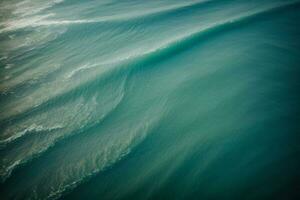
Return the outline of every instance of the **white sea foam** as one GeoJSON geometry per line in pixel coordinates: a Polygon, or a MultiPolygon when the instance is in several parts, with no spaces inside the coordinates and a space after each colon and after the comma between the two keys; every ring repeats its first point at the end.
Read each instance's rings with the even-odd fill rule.
{"type": "Polygon", "coordinates": [[[41,125],[33,124],[23,130],[18,132],[7,138],[3,140],[0,140],[0,146],[9,144],[10,143],[28,134],[42,132],[48,132],[56,130],[61,129],[64,127],[60,125],[57,125],[49,127],[45,127],[41,125]]]}
{"type": "Polygon", "coordinates": [[[59,0],[39,1],[25,0],[18,3],[14,3],[10,4],[6,2],[6,3],[2,5],[1,10],[3,11],[5,10],[11,13],[12,15],[11,17],[2,22],[1,21],[0,27],[1,25],[0,33],[10,31],[16,30],[28,27],[34,27],[38,22],[56,14],[54,13],[39,14],[43,11],[52,7],[57,4],[58,4],[64,1],[63,0],[59,0]]]}
{"type": "Polygon", "coordinates": [[[56,0],[40,1],[36,2],[36,1],[29,0],[25,0],[20,2],[15,5],[15,9],[12,14],[23,17],[31,15],[34,15],[54,6],[55,5],[60,3],[64,1],[62,0],[56,0]]]}
{"type": "Polygon", "coordinates": [[[93,158],[85,161],[89,163],[82,163],[80,167],[84,167],[80,171],[82,172],[77,174],[71,173],[66,177],[64,183],[58,185],[52,186],[49,194],[45,199],[57,199],[61,197],[65,192],[72,190],[81,184],[97,174],[121,160],[126,156],[141,142],[142,142],[149,133],[151,128],[153,125],[153,120],[148,122],[147,121],[143,124],[139,126],[123,139],[115,140],[111,140],[106,143],[106,147],[103,147],[101,151],[95,154],[93,158]]]}
{"type": "Polygon", "coordinates": [[[7,64],[5,67],[5,69],[9,69],[14,66],[13,65],[13,64],[7,64]]]}
{"type": "MultiPolygon", "coordinates": [[[[6,155],[9,159],[5,157],[1,160],[3,162],[0,171],[0,178],[5,181],[16,167],[28,162],[34,158],[38,157],[52,147],[55,146],[58,141],[64,140],[76,133],[80,132],[104,120],[111,112],[115,110],[122,101],[124,96],[124,88],[126,80],[125,78],[117,87],[114,93],[110,92],[108,96],[103,96],[103,93],[97,92],[87,100],[83,97],[76,98],[72,103],[59,107],[54,108],[29,118],[25,121],[17,126],[10,127],[4,134],[7,135],[15,134],[10,137],[1,141],[1,147],[5,148],[9,143],[29,134],[35,134],[45,132],[52,132],[44,137],[40,137],[39,142],[33,144],[30,148],[25,151],[19,152],[20,156],[18,157],[14,157],[15,151],[10,152],[10,148],[7,148],[8,153],[6,155]],[[26,127],[26,124],[31,124],[31,125],[21,131],[17,131],[21,126],[26,127]],[[49,119],[54,119],[49,123],[54,124],[58,124],[53,126],[47,124],[49,119]],[[79,116],[78,113],[82,113],[79,116]],[[36,121],[37,123],[31,123],[36,121]],[[45,125],[38,125],[43,124],[45,125]]],[[[30,142],[30,140],[24,140],[24,143],[30,142]]]]}
{"type": "Polygon", "coordinates": [[[43,15],[33,15],[39,13],[47,8],[51,7],[56,4],[62,2],[62,0],[52,1],[38,8],[34,9],[36,11],[32,12],[33,8],[29,6],[25,7],[25,9],[21,9],[24,3],[25,5],[28,0],[24,0],[26,1],[20,3],[17,8],[14,12],[15,14],[23,16],[22,18],[7,21],[3,23],[4,28],[0,29],[0,33],[3,32],[11,31],[29,27],[49,26],[54,25],[58,26],[59,25],[84,24],[93,23],[98,23],[112,21],[123,21],[155,14],[162,13],[168,11],[174,10],[201,3],[210,1],[211,0],[204,1],[200,1],[183,3],[176,5],[159,8],[152,9],[141,12],[140,11],[136,12],[132,12],[129,14],[123,14],[108,16],[104,16],[92,19],[79,19],[75,20],[63,19],[48,19],[51,17],[55,16],[55,13],[51,13],[43,15]]]}
{"type": "Polygon", "coordinates": [[[65,77],[69,79],[70,78],[71,78],[78,73],[85,70],[93,68],[100,65],[101,64],[92,64],[86,63],[88,64],[85,64],[73,70],[68,74],[65,76],[65,77]]]}
{"type": "Polygon", "coordinates": [[[40,22],[45,19],[49,17],[54,16],[54,13],[48,13],[50,14],[40,15],[36,15],[31,17],[27,17],[18,19],[10,19],[4,22],[4,25],[3,23],[4,28],[0,29],[0,33],[5,32],[16,30],[28,27],[33,27],[40,22]]]}
{"type": "Polygon", "coordinates": [[[21,161],[22,160],[16,160],[14,163],[9,166],[4,170],[1,169],[0,174],[0,181],[3,182],[10,176],[13,170],[14,169],[18,166],[20,165],[21,161]]]}

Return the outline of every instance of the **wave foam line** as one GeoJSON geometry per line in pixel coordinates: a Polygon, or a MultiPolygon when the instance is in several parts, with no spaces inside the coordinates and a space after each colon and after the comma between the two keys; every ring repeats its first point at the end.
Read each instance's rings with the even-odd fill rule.
{"type": "MultiPolygon", "coordinates": [[[[49,151],[53,148],[59,143],[71,138],[72,137],[85,132],[85,131],[94,127],[100,124],[101,123],[108,117],[119,107],[123,100],[125,96],[125,85],[127,80],[127,76],[122,86],[122,91],[116,102],[114,104],[106,113],[101,115],[94,123],[90,124],[86,124],[84,129],[79,128],[78,130],[74,130],[68,131],[72,134],[65,134],[56,138],[49,144],[44,148],[28,157],[19,160],[14,162],[14,163],[3,170],[0,167],[0,182],[4,183],[7,179],[11,176],[12,172],[19,168],[28,164],[32,161],[40,157],[49,151]]],[[[25,134],[20,134],[20,137],[25,136],[25,134]]],[[[16,140],[14,140],[10,142],[14,142],[16,140]]]]}
{"type": "Polygon", "coordinates": [[[61,70],[61,65],[59,64],[55,64],[48,66],[48,67],[45,72],[40,69],[33,71],[29,70],[19,74],[21,74],[22,75],[17,75],[12,73],[9,79],[4,82],[3,80],[0,80],[0,94],[12,94],[17,90],[21,90],[29,86],[33,86],[39,84],[44,80],[61,70]]]}
{"type": "Polygon", "coordinates": [[[49,132],[61,129],[64,128],[60,125],[58,125],[50,127],[45,127],[41,125],[32,124],[32,125],[28,127],[22,131],[19,132],[11,136],[6,139],[2,140],[0,140],[0,149],[2,149],[8,145],[8,144],[12,143],[25,136],[29,134],[44,132],[49,132]]]}
{"type": "Polygon", "coordinates": [[[110,147],[103,152],[110,155],[102,155],[104,163],[100,163],[99,166],[94,169],[82,177],[79,177],[75,180],[68,184],[64,184],[60,185],[58,189],[51,192],[45,199],[49,199],[53,200],[61,198],[65,194],[73,190],[82,184],[88,181],[95,176],[105,170],[112,166],[123,159],[129,154],[131,153],[133,149],[137,147],[142,141],[144,141],[148,134],[150,133],[153,126],[153,121],[144,124],[139,127],[130,134],[125,141],[123,140],[114,144],[110,145],[110,147]]]}
{"type": "Polygon", "coordinates": [[[35,27],[35,25],[41,23],[42,21],[43,20],[48,18],[54,16],[54,13],[48,13],[50,14],[31,16],[33,17],[27,17],[19,19],[11,20],[6,21],[1,24],[4,28],[0,29],[0,34],[2,33],[19,30],[19,29],[23,29],[29,27],[35,27]]]}
{"type": "Polygon", "coordinates": [[[16,4],[16,9],[12,12],[15,16],[16,15],[23,17],[30,15],[33,15],[50,8],[56,5],[57,4],[61,3],[65,0],[50,0],[43,2],[45,4],[38,6],[40,7],[36,6],[36,2],[28,1],[29,0],[25,0],[16,4]]]}
{"type": "Polygon", "coordinates": [[[65,76],[67,79],[73,78],[72,77],[80,72],[85,70],[94,68],[95,67],[99,66],[99,64],[87,64],[89,63],[85,64],[73,70],[68,74],[65,76]]]}
{"type": "MultiPolygon", "coordinates": [[[[40,111],[41,110],[46,107],[49,106],[53,107],[58,103],[62,101],[70,100],[70,98],[74,98],[74,94],[76,96],[80,95],[79,91],[85,90],[89,87],[98,86],[105,83],[110,76],[111,76],[113,72],[116,76],[127,76],[127,72],[125,73],[116,74],[117,69],[107,69],[101,72],[101,74],[97,73],[93,73],[89,79],[74,85],[72,87],[65,90],[58,91],[55,95],[51,96],[32,106],[21,110],[19,109],[17,113],[12,113],[5,116],[8,113],[3,113],[0,116],[0,124],[4,126],[17,121],[25,117],[40,111]]],[[[89,65],[87,64],[79,70],[75,70],[66,76],[65,78],[68,79],[75,75],[80,71],[97,67],[98,66],[106,66],[111,63],[99,63],[97,64],[92,64],[89,68],[89,65]]],[[[17,105],[12,106],[14,109],[17,105]]],[[[61,80],[64,82],[65,80],[61,80]]]]}
{"type": "Polygon", "coordinates": [[[0,183],[4,183],[7,178],[10,177],[13,170],[14,169],[21,164],[21,160],[16,160],[14,163],[5,169],[3,168],[5,167],[1,166],[0,171],[0,183]]]}

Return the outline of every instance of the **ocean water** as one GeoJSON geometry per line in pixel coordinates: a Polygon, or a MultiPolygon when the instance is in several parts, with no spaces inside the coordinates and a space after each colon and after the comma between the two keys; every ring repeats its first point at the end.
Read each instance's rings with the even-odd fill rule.
{"type": "Polygon", "coordinates": [[[181,200],[190,199],[213,200],[227,199],[248,200],[287,200],[300,199],[300,14],[300,0],[290,0],[105,0],[0,0],[0,199],[32,199],[163,200],[181,200]]]}

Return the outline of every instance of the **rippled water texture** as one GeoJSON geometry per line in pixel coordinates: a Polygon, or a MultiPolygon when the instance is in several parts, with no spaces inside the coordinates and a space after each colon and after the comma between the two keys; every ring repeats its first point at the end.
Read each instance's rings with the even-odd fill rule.
{"type": "Polygon", "coordinates": [[[204,200],[255,200],[259,199],[282,200],[300,199],[300,6],[300,0],[119,0],[0,0],[0,187],[1,199],[32,199],[159,200],[199,199],[204,200]]]}

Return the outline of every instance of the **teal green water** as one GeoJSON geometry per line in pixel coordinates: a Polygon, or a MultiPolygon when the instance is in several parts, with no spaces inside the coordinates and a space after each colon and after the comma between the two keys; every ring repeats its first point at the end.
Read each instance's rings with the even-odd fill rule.
{"type": "Polygon", "coordinates": [[[1,199],[86,199],[109,200],[119,199],[138,200],[198,199],[205,200],[233,199],[242,200],[287,200],[300,199],[300,46],[300,0],[188,0],[184,1],[176,0],[151,1],[141,0],[0,0],[0,185],[1,199]]]}

